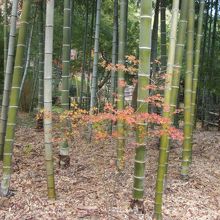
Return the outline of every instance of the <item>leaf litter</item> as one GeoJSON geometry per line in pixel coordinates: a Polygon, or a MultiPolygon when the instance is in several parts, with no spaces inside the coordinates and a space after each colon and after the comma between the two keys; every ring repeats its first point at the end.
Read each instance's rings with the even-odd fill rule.
{"type": "MultiPolygon", "coordinates": [[[[24,113],[19,113],[19,123],[16,129],[16,137],[14,146],[13,171],[11,180],[10,189],[14,191],[14,196],[7,198],[0,198],[0,219],[9,220],[67,220],[90,219],[96,220],[115,219],[123,220],[130,219],[144,219],[148,220],[152,219],[154,204],[154,194],[156,178],[157,161],[159,153],[158,148],[158,140],[155,138],[150,140],[146,147],[147,151],[146,176],[144,205],[146,212],[143,216],[129,209],[132,196],[133,168],[134,148],[132,144],[134,141],[130,136],[126,150],[126,170],[121,174],[116,171],[115,162],[115,148],[116,144],[114,140],[103,141],[88,143],[84,139],[76,138],[72,141],[70,151],[71,165],[66,169],[60,169],[59,165],[59,143],[54,143],[54,154],[55,176],[57,197],[57,201],[48,201],[47,196],[47,191],[46,174],[44,160],[44,136],[43,132],[37,132],[33,125],[33,120],[24,113]]],[[[164,196],[163,217],[164,220],[220,220],[220,133],[216,131],[203,131],[199,130],[194,133],[193,160],[190,171],[190,177],[188,181],[182,181],[179,174],[181,161],[181,144],[173,142],[170,157],[168,180],[166,192],[164,196]]],[[[60,136],[59,129],[54,128],[53,136],[60,136]]],[[[2,175],[2,171],[0,171],[0,178],[2,175]]]]}

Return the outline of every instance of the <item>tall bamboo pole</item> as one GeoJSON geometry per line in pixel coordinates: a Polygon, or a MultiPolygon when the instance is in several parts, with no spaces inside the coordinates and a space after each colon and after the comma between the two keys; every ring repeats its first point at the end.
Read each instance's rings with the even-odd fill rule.
{"type": "MultiPolygon", "coordinates": [[[[119,34],[119,43],[118,64],[120,65],[124,65],[125,59],[125,51],[126,39],[127,35],[126,32],[127,32],[126,28],[127,20],[127,0],[120,0],[120,5],[119,34]]],[[[117,133],[118,137],[117,144],[117,167],[119,171],[123,170],[124,169],[125,161],[124,157],[125,149],[125,141],[124,126],[124,122],[120,120],[117,123],[117,133]]],[[[123,70],[119,70],[118,73],[118,78],[117,105],[117,109],[120,111],[124,109],[124,86],[123,86],[125,79],[123,70]]]]}
{"type": "Polygon", "coordinates": [[[51,199],[55,199],[56,195],[55,192],[54,169],[53,163],[52,140],[52,69],[53,47],[53,43],[54,11],[54,0],[51,0],[46,2],[46,15],[45,38],[45,42],[44,61],[45,65],[44,66],[44,130],[45,152],[45,156],[47,176],[48,198],[51,199]]]}
{"type": "Polygon", "coordinates": [[[18,6],[18,0],[16,0],[12,2],[12,10],[11,15],[10,30],[9,39],[8,50],[5,79],[4,83],[4,87],[2,105],[0,123],[0,157],[1,161],[3,159],[3,155],[6,130],[8,112],[9,100],[10,93],[12,80],[13,65],[14,61],[15,51],[16,29],[17,12],[18,6]]]}
{"type": "Polygon", "coordinates": [[[26,56],[24,68],[24,73],[22,79],[19,95],[21,98],[21,95],[24,85],[28,72],[29,67],[30,63],[31,47],[32,42],[33,32],[35,25],[35,19],[37,12],[37,7],[33,6],[32,7],[32,12],[35,11],[33,18],[31,20],[31,24],[29,24],[30,28],[28,39],[26,47],[27,47],[26,50],[26,56]]]}
{"type": "Polygon", "coordinates": [[[85,28],[84,32],[83,47],[83,53],[82,68],[80,89],[80,105],[82,109],[82,102],[84,87],[85,78],[86,62],[87,43],[88,35],[88,26],[89,10],[89,5],[88,0],[86,2],[86,11],[85,28]]]}
{"type": "MultiPolygon", "coordinates": [[[[165,83],[164,102],[163,116],[166,118],[170,118],[170,111],[169,106],[170,108],[171,95],[173,72],[173,68],[175,56],[176,35],[177,33],[178,14],[179,8],[179,0],[173,0],[172,10],[171,27],[170,35],[169,48],[168,54],[167,69],[167,75],[165,83]]],[[[158,164],[157,176],[156,185],[155,200],[154,215],[155,219],[159,220],[162,219],[162,199],[164,187],[165,174],[166,174],[168,160],[169,150],[169,138],[168,134],[165,133],[161,138],[160,145],[160,150],[158,164]]],[[[168,125],[170,124],[164,125],[164,130],[165,129],[171,125],[168,125]]]]}
{"type": "Polygon", "coordinates": [[[183,56],[185,47],[186,35],[187,28],[188,10],[188,0],[186,1],[182,1],[181,4],[181,11],[179,24],[177,40],[176,47],[176,52],[173,70],[172,88],[171,95],[171,102],[170,107],[172,122],[173,124],[173,118],[174,118],[173,114],[175,110],[176,109],[178,96],[180,79],[181,72],[183,60],[183,56]]]}
{"type": "Polygon", "coordinates": [[[166,3],[167,5],[166,1],[168,0],[161,0],[160,6],[161,18],[161,28],[160,26],[161,30],[161,70],[163,73],[166,69],[167,61],[167,45],[166,40],[167,36],[166,31],[166,3]]]}
{"type": "Polygon", "coordinates": [[[38,83],[38,111],[43,108],[43,87],[44,69],[44,32],[44,5],[43,7],[44,1],[41,1],[39,4],[39,13],[38,30],[38,49],[39,59],[39,63],[38,83]]]}
{"type": "Polygon", "coordinates": [[[192,94],[192,109],[191,114],[192,120],[191,118],[193,125],[195,121],[196,98],[197,94],[198,79],[199,73],[199,69],[200,55],[201,43],[203,35],[202,28],[203,30],[203,20],[204,14],[205,2],[206,1],[202,0],[200,2],[199,14],[198,21],[198,25],[196,39],[195,52],[195,56],[194,73],[193,77],[192,94]]]}
{"type": "Polygon", "coordinates": [[[20,26],[18,40],[15,60],[13,78],[10,97],[8,117],[6,132],[4,152],[3,163],[3,173],[1,185],[1,194],[6,197],[9,193],[9,188],[11,175],[12,161],[13,145],[14,141],[15,131],[16,119],[19,101],[19,94],[21,83],[23,71],[23,61],[25,54],[25,45],[27,34],[27,30],[31,5],[32,1],[30,0],[24,0],[23,2],[22,13],[20,22],[20,26]]]}
{"type": "Polygon", "coordinates": [[[91,87],[91,93],[90,108],[90,112],[93,113],[93,109],[96,107],[96,103],[97,83],[97,77],[99,53],[99,40],[100,26],[101,10],[101,6],[102,0],[97,0],[96,17],[95,35],[94,55],[93,66],[92,80],[91,87]]]}
{"type": "Polygon", "coordinates": [[[8,0],[4,0],[3,5],[4,3],[3,8],[3,14],[4,30],[4,76],[6,73],[7,57],[8,53],[8,28],[7,9],[8,0]]]}
{"type": "Polygon", "coordinates": [[[157,57],[157,52],[158,36],[158,28],[159,12],[160,4],[160,0],[156,0],[155,10],[154,15],[154,20],[152,34],[152,38],[151,40],[152,44],[151,57],[152,71],[151,75],[153,75],[155,72],[156,68],[155,61],[157,57]]]}
{"type": "MultiPolygon", "coordinates": [[[[64,110],[68,110],[69,108],[69,90],[70,70],[70,56],[71,36],[71,0],[64,0],[64,10],[63,31],[63,49],[62,62],[63,66],[62,79],[61,102],[61,105],[64,110]]],[[[62,167],[66,167],[69,166],[70,157],[69,156],[69,147],[68,142],[69,141],[65,140],[60,147],[60,163],[62,167]]],[[[66,122],[64,127],[68,126],[66,122]]]]}
{"type": "Polygon", "coordinates": [[[96,4],[96,0],[93,0],[92,9],[91,19],[90,30],[90,34],[89,51],[89,56],[87,70],[88,75],[87,76],[87,110],[89,110],[90,106],[90,77],[92,58],[92,46],[94,31],[94,25],[96,4]]]}
{"type": "Polygon", "coordinates": [[[194,22],[195,8],[195,4],[194,0],[189,0],[188,9],[189,14],[188,18],[187,49],[186,56],[187,57],[186,62],[185,84],[184,93],[184,141],[183,145],[182,160],[181,175],[184,179],[188,179],[189,167],[191,161],[192,141],[192,120],[191,113],[192,109],[191,105],[192,101],[192,89],[193,67],[193,61],[194,38],[194,22]]]}
{"type": "MultiPolygon", "coordinates": [[[[114,67],[117,64],[118,56],[118,23],[118,0],[114,0],[114,12],[113,27],[113,31],[112,48],[112,63],[114,67]]],[[[111,102],[113,106],[114,104],[114,95],[116,88],[116,78],[115,74],[116,74],[115,68],[113,68],[111,71],[111,102]]]]}
{"type": "MultiPolygon", "coordinates": [[[[150,71],[151,44],[151,31],[152,9],[152,0],[146,0],[148,1],[141,0],[140,29],[139,40],[140,38],[139,47],[139,61],[138,80],[138,89],[137,106],[138,104],[137,112],[140,113],[148,112],[148,104],[145,99],[149,96],[149,90],[145,87],[149,85],[150,71]]],[[[134,175],[133,194],[133,198],[135,202],[143,202],[144,190],[145,168],[145,156],[146,152],[145,148],[146,146],[145,139],[145,132],[147,128],[147,124],[143,123],[138,123],[137,126],[136,137],[137,147],[135,151],[135,162],[134,175]]]]}

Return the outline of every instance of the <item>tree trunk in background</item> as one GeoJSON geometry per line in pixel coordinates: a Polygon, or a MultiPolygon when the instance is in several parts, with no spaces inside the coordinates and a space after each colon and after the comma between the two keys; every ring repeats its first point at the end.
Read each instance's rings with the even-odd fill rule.
{"type": "Polygon", "coordinates": [[[158,35],[158,26],[159,14],[160,0],[156,0],[156,3],[154,15],[154,19],[152,35],[151,42],[152,42],[151,57],[151,61],[152,69],[151,76],[153,76],[156,70],[156,63],[155,61],[157,57],[157,51],[158,35]]]}
{"type": "Polygon", "coordinates": [[[83,105],[82,101],[84,89],[85,76],[86,64],[87,59],[86,61],[87,46],[88,32],[88,26],[89,10],[89,5],[88,0],[86,2],[86,11],[85,28],[84,32],[83,47],[83,52],[82,69],[81,77],[80,94],[80,105],[81,109],[83,105]]]}
{"type": "Polygon", "coordinates": [[[209,12],[209,10],[210,0],[206,3],[206,20],[204,30],[204,35],[202,51],[201,60],[201,64],[200,71],[202,75],[201,80],[202,85],[202,89],[200,90],[199,95],[201,92],[202,96],[202,109],[201,116],[202,124],[202,128],[204,128],[205,122],[205,102],[204,104],[205,98],[205,68],[206,64],[205,59],[205,55],[207,47],[206,46],[208,30],[209,12]]]}
{"type": "MultiPolygon", "coordinates": [[[[138,108],[137,113],[144,113],[148,112],[148,104],[146,101],[149,95],[149,90],[145,88],[149,85],[150,71],[151,39],[151,30],[152,8],[152,0],[148,0],[146,1],[142,0],[141,3],[140,26],[140,32],[139,37],[140,41],[139,46],[139,58],[140,64],[139,62],[138,81],[138,93],[137,102],[138,108]]],[[[146,149],[145,151],[146,145],[146,136],[145,138],[147,128],[147,124],[143,121],[142,123],[137,123],[136,140],[137,146],[135,152],[135,162],[134,173],[133,196],[134,201],[139,207],[141,210],[140,204],[143,208],[144,185],[145,175],[145,163],[146,157],[145,159],[146,149]]],[[[141,211],[144,212],[144,210],[141,211]]]]}
{"type": "Polygon", "coordinates": [[[91,70],[92,54],[92,47],[94,32],[94,20],[96,8],[96,0],[93,0],[92,13],[91,18],[90,35],[89,52],[88,66],[87,73],[88,73],[87,78],[87,110],[89,110],[90,106],[90,74],[91,70]]]}
{"type": "Polygon", "coordinates": [[[180,19],[179,23],[177,40],[176,47],[176,52],[173,70],[172,88],[171,95],[171,103],[170,108],[172,123],[174,122],[174,115],[173,115],[177,107],[177,103],[179,90],[180,79],[182,66],[183,61],[183,57],[185,48],[186,38],[187,25],[188,13],[188,0],[186,1],[182,1],[181,4],[181,10],[180,19]]]}
{"type": "Polygon", "coordinates": [[[53,48],[53,40],[54,18],[54,0],[49,0],[51,1],[47,1],[46,12],[45,40],[44,64],[44,130],[45,152],[45,158],[46,164],[47,178],[48,198],[51,199],[55,199],[56,195],[55,191],[54,170],[53,160],[52,139],[52,70],[53,48]]]}
{"type": "Polygon", "coordinates": [[[194,58],[193,54],[194,44],[194,30],[195,8],[195,4],[194,0],[189,0],[188,11],[189,11],[188,20],[187,46],[186,59],[186,69],[185,78],[184,99],[184,140],[183,145],[182,160],[181,175],[183,179],[188,179],[189,170],[189,166],[191,161],[192,141],[192,119],[191,115],[192,107],[191,105],[192,101],[192,89],[193,67],[193,62],[194,58]]]}
{"type": "Polygon", "coordinates": [[[7,58],[8,54],[8,21],[7,8],[8,0],[4,0],[3,5],[4,3],[3,8],[3,15],[4,31],[4,77],[6,73],[7,58]]]}
{"type": "Polygon", "coordinates": [[[215,55],[216,47],[215,49],[216,41],[216,32],[217,28],[218,14],[218,5],[219,1],[217,0],[216,0],[214,4],[214,9],[215,13],[214,17],[213,30],[212,35],[211,50],[210,55],[211,53],[210,62],[211,71],[210,76],[210,80],[213,79],[213,67],[214,59],[213,59],[215,55]]]}
{"type": "MultiPolygon", "coordinates": [[[[112,49],[112,63],[114,67],[117,64],[118,60],[118,0],[114,0],[114,11],[113,28],[113,32],[112,49]]],[[[116,72],[114,68],[111,71],[111,93],[110,91],[111,97],[111,101],[112,105],[114,105],[115,95],[114,97],[116,90],[116,72]]]]}
{"type": "Polygon", "coordinates": [[[194,72],[193,76],[192,93],[192,109],[191,113],[192,121],[192,125],[194,125],[194,123],[196,127],[196,117],[195,119],[196,103],[197,89],[198,83],[199,71],[200,55],[201,43],[203,35],[203,18],[204,14],[205,2],[206,1],[202,0],[200,2],[199,14],[198,21],[198,25],[196,38],[195,53],[195,57],[194,72]]]}
{"type": "Polygon", "coordinates": [[[44,5],[43,7],[44,2],[42,0],[39,4],[39,8],[38,13],[39,13],[38,30],[39,40],[38,47],[39,61],[39,65],[38,82],[38,111],[43,108],[43,91],[44,93],[43,87],[44,69],[44,5]]]}
{"type": "Polygon", "coordinates": [[[210,78],[210,63],[212,62],[211,59],[211,43],[212,35],[213,17],[213,0],[211,0],[210,4],[209,17],[208,37],[207,54],[206,69],[204,79],[203,99],[204,117],[204,126],[208,120],[209,102],[210,102],[209,97],[209,92],[207,87],[208,81],[210,78]]]}
{"type": "Polygon", "coordinates": [[[166,35],[166,3],[167,5],[166,1],[168,0],[161,0],[161,4],[160,8],[161,12],[161,25],[160,23],[161,27],[161,71],[164,73],[166,71],[167,61],[167,54],[166,50],[167,52],[166,35]]]}
{"type": "Polygon", "coordinates": [[[101,0],[97,0],[96,18],[95,36],[94,54],[93,69],[92,78],[91,93],[90,108],[90,112],[93,113],[93,111],[96,106],[97,102],[96,98],[97,88],[97,78],[98,72],[97,74],[98,69],[99,51],[99,41],[100,25],[101,7],[101,0]]]}
{"type": "MultiPolygon", "coordinates": [[[[128,0],[120,0],[120,12],[119,33],[119,43],[118,64],[120,65],[124,65],[125,61],[125,49],[126,41],[127,33],[126,35],[127,29],[126,30],[127,24],[127,8],[128,0]]],[[[125,145],[124,122],[120,120],[117,123],[117,133],[118,137],[117,144],[117,167],[120,172],[124,169],[125,161],[124,155],[125,151],[125,145]]],[[[124,86],[125,80],[124,73],[122,70],[118,70],[118,83],[117,90],[118,88],[117,95],[117,107],[118,111],[122,111],[124,108],[124,86]]]]}
{"type": "MultiPolygon", "coordinates": [[[[165,81],[164,102],[163,117],[168,118],[170,118],[170,109],[169,109],[171,102],[171,92],[172,86],[173,70],[175,55],[176,38],[177,32],[178,17],[179,5],[179,0],[175,0],[173,1],[172,10],[171,27],[170,36],[167,67],[167,76],[165,81]]],[[[169,149],[169,137],[166,133],[162,135],[160,143],[160,150],[158,164],[157,176],[156,185],[155,199],[154,216],[156,220],[162,219],[162,199],[164,188],[165,178],[167,170],[168,163],[169,149]]],[[[164,130],[170,126],[171,125],[167,124],[162,126],[164,130]]]]}
{"type": "Polygon", "coordinates": [[[13,78],[10,97],[9,109],[8,114],[8,118],[6,132],[4,152],[3,163],[3,175],[1,185],[1,194],[6,197],[9,193],[9,189],[11,174],[12,164],[13,142],[14,144],[15,129],[17,113],[19,102],[19,94],[21,83],[23,71],[23,62],[25,55],[25,44],[27,36],[27,30],[32,0],[23,0],[22,14],[20,24],[19,34],[18,39],[14,69],[13,78]]]}
{"type": "MultiPolygon", "coordinates": [[[[71,47],[70,49],[71,39],[71,0],[64,0],[64,10],[63,31],[63,44],[62,65],[63,69],[62,74],[62,80],[61,101],[61,105],[64,110],[69,110],[69,90],[70,70],[70,53],[71,47]]],[[[64,138],[63,142],[60,147],[60,165],[62,168],[67,167],[70,165],[69,149],[68,140],[64,137],[66,136],[65,132],[67,132],[65,128],[69,127],[67,123],[67,121],[66,120],[63,126],[64,126],[64,132],[63,134],[64,138]]]]}
{"type": "Polygon", "coordinates": [[[33,13],[34,11],[34,15],[31,20],[29,26],[30,27],[28,39],[26,46],[26,56],[24,68],[24,72],[21,84],[19,96],[21,97],[21,96],[23,89],[25,81],[27,76],[30,63],[30,58],[31,46],[33,34],[33,32],[35,25],[35,20],[37,11],[37,7],[32,5],[32,7],[31,12],[33,13]]]}

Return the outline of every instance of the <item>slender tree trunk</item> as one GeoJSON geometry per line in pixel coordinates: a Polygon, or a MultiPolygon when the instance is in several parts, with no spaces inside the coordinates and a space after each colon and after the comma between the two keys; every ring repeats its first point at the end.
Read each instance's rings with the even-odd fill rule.
{"type": "Polygon", "coordinates": [[[210,78],[211,72],[210,67],[211,69],[210,65],[212,61],[211,60],[211,49],[212,41],[211,43],[212,38],[212,34],[213,18],[213,0],[211,0],[210,5],[209,23],[208,32],[208,38],[207,53],[206,70],[204,81],[203,99],[204,106],[203,104],[204,111],[204,122],[207,121],[208,121],[208,116],[209,106],[210,98],[209,100],[210,92],[208,91],[207,84],[207,83],[210,78]]]}
{"type": "Polygon", "coordinates": [[[202,113],[201,117],[202,121],[202,126],[204,129],[205,121],[205,102],[204,104],[205,98],[205,66],[206,63],[204,59],[205,59],[205,53],[207,48],[206,44],[207,40],[208,28],[209,14],[209,10],[210,0],[209,0],[207,4],[206,5],[206,21],[204,29],[204,35],[202,51],[201,62],[201,66],[200,71],[202,75],[201,80],[201,82],[203,86],[202,91],[200,92],[202,95],[202,113]]]}
{"type": "Polygon", "coordinates": [[[101,4],[102,0],[97,0],[96,18],[95,36],[94,54],[93,69],[92,78],[91,93],[90,108],[90,112],[93,113],[93,109],[96,107],[97,102],[96,98],[97,88],[97,77],[99,53],[99,42],[100,24],[101,8],[101,4]]]}
{"type": "Polygon", "coordinates": [[[47,1],[46,12],[46,17],[45,38],[45,42],[44,61],[45,65],[44,66],[44,129],[45,151],[45,156],[47,176],[48,198],[51,199],[55,199],[56,195],[55,191],[54,170],[53,160],[52,143],[52,68],[53,40],[54,18],[54,0],[49,0],[51,1],[47,1]]]}
{"type": "Polygon", "coordinates": [[[94,20],[96,8],[96,0],[93,0],[92,13],[91,18],[90,35],[89,52],[88,68],[87,71],[88,75],[87,76],[87,110],[89,110],[90,106],[90,74],[91,70],[92,54],[92,45],[94,33],[94,20]]]}
{"type": "Polygon", "coordinates": [[[12,9],[10,27],[9,43],[8,48],[6,71],[4,85],[3,98],[2,103],[0,123],[0,157],[1,161],[3,159],[3,155],[5,139],[7,121],[8,113],[9,100],[11,87],[12,79],[13,66],[14,62],[15,50],[16,30],[17,11],[18,7],[18,0],[14,0],[12,4],[12,9]]]}
{"type": "Polygon", "coordinates": [[[185,81],[184,96],[184,139],[182,157],[182,162],[181,175],[183,179],[187,179],[188,178],[189,170],[189,166],[191,161],[192,141],[192,119],[191,115],[192,109],[191,102],[192,104],[192,89],[193,67],[193,63],[194,35],[194,24],[195,8],[195,4],[194,0],[189,0],[188,10],[189,12],[188,19],[188,23],[187,44],[187,49],[186,56],[187,54],[186,65],[185,81]]]}
{"type": "MultiPolygon", "coordinates": [[[[62,62],[63,66],[62,79],[61,102],[61,105],[64,110],[68,110],[69,108],[69,90],[70,70],[70,58],[71,30],[71,18],[70,20],[71,14],[71,0],[64,0],[64,11],[63,32],[63,51],[62,62]]],[[[66,138],[63,139],[65,139],[60,148],[60,164],[62,168],[70,166],[69,148],[68,142],[66,138]]],[[[65,123],[64,127],[69,127],[67,123],[65,123]]],[[[63,134],[64,136],[67,134],[63,134]]]]}
{"type": "MultiPolygon", "coordinates": [[[[90,114],[94,114],[95,109],[97,106],[97,96],[96,98],[98,86],[97,84],[98,74],[98,69],[99,51],[99,38],[100,28],[101,12],[101,8],[102,0],[97,0],[96,11],[96,18],[95,31],[95,35],[94,52],[93,69],[92,76],[91,89],[90,108],[90,114]]],[[[92,125],[90,122],[89,127],[89,142],[91,142],[92,136],[92,125]]]]}
{"type": "MultiPolygon", "coordinates": [[[[126,30],[127,24],[127,3],[128,5],[127,0],[120,0],[120,12],[119,33],[119,45],[118,64],[120,65],[124,65],[125,61],[125,49],[126,41],[127,33],[126,35],[127,29],[126,30]]],[[[120,120],[117,123],[117,133],[118,137],[117,146],[117,167],[120,172],[124,169],[125,161],[124,155],[125,151],[125,145],[124,122],[120,120]]],[[[124,73],[121,69],[118,72],[118,82],[117,107],[118,111],[122,111],[124,108],[124,87],[123,85],[125,81],[124,73]]]]}
{"type": "Polygon", "coordinates": [[[216,35],[217,29],[218,13],[218,6],[219,2],[220,1],[216,0],[214,4],[214,8],[215,12],[213,26],[212,39],[211,46],[211,50],[210,55],[211,53],[210,64],[211,70],[210,79],[213,79],[213,65],[214,61],[213,57],[215,56],[216,47],[215,49],[216,41],[216,35]]]}
{"type": "Polygon", "coordinates": [[[166,37],[166,3],[167,5],[166,1],[168,0],[161,0],[161,4],[160,8],[161,12],[161,71],[164,72],[166,71],[167,59],[167,54],[166,50],[167,52],[166,37]]]}
{"type": "MultiPolygon", "coordinates": [[[[149,96],[149,92],[145,87],[149,85],[150,71],[150,66],[151,44],[151,30],[152,8],[152,0],[148,0],[146,1],[142,0],[141,3],[140,27],[140,32],[139,37],[140,41],[139,46],[139,56],[140,64],[139,62],[138,81],[138,95],[137,99],[138,109],[138,113],[143,113],[148,112],[148,104],[145,99],[149,96]]],[[[145,156],[146,152],[145,153],[146,144],[145,142],[146,138],[145,138],[147,126],[148,125],[144,122],[137,124],[136,138],[137,146],[135,153],[135,162],[134,175],[133,194],[134,204],[135,202],[144,213],[144,210],[140,207],[143,207],[144,185],[145,175],[145,160],[146,160],[145,156]]]]}
{"type": "MultiPolygon", "coordinates": [[[[32,91],[31,96],[31,102],[29,108],[29,115],[33,109],[35,96],[37,87],[39,82],[38,82],[37,78],[38,80],[38,69],[39,61],[35,58],[34,62],[33,73],[33,87],[31,93],[32,91]]],[[[41,128],[39,125],[38,126],[41,128]]]]}
{"type": "Polygon", "coordinates": [[[196,112],[196,101],[197,91],[198,81],[199,71],[200,55],[201,43],[203,35],[203,18],[205,5],[205,1],[203,0],[201,0],[200,3],[199,15],[198,22],[197,34],[196,39],[195,52],[195,56],[194,73],[193,77],[192,94],[192,109],[191,113],[192,121],[193,126],[195,124],[196,126],[195,110],[196,112]]]}
{"type": "MultiPolygon", "coordinates": [[[[113,32],[112,49],[112,63],[114,67],[117,63],[118,57],[118,49],[117,51],[118,45],[118,0],[114,0],[114,11],[113,28],[113,32]]],[[[114,104],[115,96],[116,86],[116,78],[115,76],[116,72],[114,68],[111,71],[111,91],[110,89],[111,97],[111,102],[113,106],[114,104]]]]}
{"type": "Polygon", "coordinates": [[[155,61],[157,57],[157,51],[158,35],[158,26],[159,12],[160,4],[160,0],[156,0],[156,4],[155,8],[154,19],[152,35],[152,39],[151,40],[152,44],[151,57],[152,71],[151,75],[153,75],[155,73],[156,69],[156,63],[155,61]]]}
{"type": "Polygon", "coordinates": [[[176,48],[176,52],[173,70],[172,88],[171,95],[171,102],[170,109],[172,121],[172,124],[174,120],[174,116],[173,114],[177,106],[177,102],[179,90],[180,78],[183,60],[184,51],[185,47],[186,37],[187,26],[188,12],[188,0],[181,2],[181,12],[179,24],[177,41],[176,48]]]}
{"type": "Polygon", "coordinates": [[[3,14],[4,18],[3,16],[4,22],[3,20],[4,24],[4,76],[6,73],[7,58],[8,54],[8,27],[7,8],[8,0],[4,0],[3,5],[4,3],[3,8],[3,14]]]}
{"type": "Polygon", "coordinates": [[[19,94],[20,98],[23,90],[24,85],[28,72],[30,61],[31,46],[33,34],[33,32],[35,25],[35,20],[37,9],[37,7],[32,6],[32,12],[35,11],[35,14],[31,21],[31,24],[29,24],[30,28],[27,44],[26,46],[27,48],[25,63],[24,68],[24,73],[22,79],[22,80],[19,94]]]}
{"type": "Polygon", "coordinates": [[[39,64],[38,83],[38,111],[43,108],[43,95],[44,91],[43,88],[44,68],[44,5],[43,7],[44,2],[42,0],[39,4],[39,16],[38,29],[39,41],[38,46],[39,60],[39,64]]]}
{"type": "MultiPolygon", "coordinates": [[[[179,4],[179,0],[173,0],[172,11],[171,26],[170,39],[168,55],[167,70],[167,75],[165,83],[164,103],[163,116],[166,118],[170,118],[170,109],[169,109],[171,101],[172,77],[173,79],[173,68],[175,56],[176,37],[177,31],[178,18],[179,4]]],[[[169,138],[168,134],[165,133],[161,138],[160,147],[160,151],[158,165],[157,176],[156,185],[155,200],[154,215],[155,219],[159,220],[162,219],[162,199],[164,187],[165,176],[167,168],[168,159],[169,151],[169,138]]],[[[166,128],[170,126],[169,124],[165,125],[164,126],[164,130],[166,130],[166,128]]]]}
{"type": "Polygon", "coordinates": [[[80,89],[81,87],[80,92],[80,105],[82,109],[82,100],[84,89],[85,76],[86,64],[86,59],[87,47],[88,31],[88,26],[89,10],[89,5],[88,0],[86,2],[86,11],[85,28],[84,32],[83,47],[83,56],[82,67],[81,82],[80,89]]]}
{"type": "Polygon", "coordinates": [[[3,173],[1,185],[1,194],[6,197],[9,193],[9,189],[11,174],[12,164],[13,142],[14,144],[15,129],[17,113],[19,102],[19,94],[21,83],[23,71],[23,61],[25,54],[25,45],[27,34],[27,30],[31,5],[32,1],[30,0],[24,0],[23,3],[20,25],[16,55],[14,67],[12,86],[11,90],[9,107],[8,118],[6,132],[4,152],[3,163],[3,173]]]}

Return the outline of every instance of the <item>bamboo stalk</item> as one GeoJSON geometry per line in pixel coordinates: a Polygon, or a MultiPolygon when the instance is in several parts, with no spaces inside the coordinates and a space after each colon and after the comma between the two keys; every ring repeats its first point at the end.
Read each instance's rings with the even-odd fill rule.
{"type": "MultiPolygon", "coordinates": [[[[167,75],[165,83],[164,102],[163,117],[168,118],[170,118],[170,108],[169,110],[171,99],[171,93],[173,73],[173,68],[175,56],[176,35],[177,33],[178,14],[179,8],[179,0],[173,0],[172,10],[171,27],[170,38],[168,55],[167,68],[167,75]]],[[[167,170],[168,157],[169,153],[169,138],[168,134],[165,133],[161,138],[160,145],[160,151],[158,163],[157,177],[156,184],[155,200],[154,213],[154,218],[158,220],[162,219],[162,199],[164,188],[165,179],[165,175],[167,170]]],[[[164,130],[170,126],[169,124],[163,126],[164,130]]]]}
{"type": "Polygon", "coordinates": [[[43,26],[44,20],[44,15],[43,17],[44,11],[43,2],[42,0],[39,4],[39,14],[38,31],[39,39],[38,48],[39,60],[39,64],[38,83],[38,111],[43,108],[43,92],[44,94],[43,88],[44,68],[44,33],[43,35],[44,29],[44,24],[43,26]]]}
{"type": "Polygon", "coordinates": [[[205,1],[203,0],[201,0],[200,3],[199,13],[198,24],[197,34],[196,39],[195,52],[195,56],[194,73],[193,77],[192,94],[192,109],[191,114],[192,120],[191,118],[193,125],[195,121],[195,120],[196,98],[197,94],[198,81],[199,73],[200,53],[201,45],[203,34],[202,29],[203,31],[203,19],[204,15],[205,1]]]}
{"type": "Polygon", "coordinates": [[[184,139],[182,157],[181,175],[184,179],[188,179],[190,161],[191,161],[192,139],[192,119],[191,114],[192,108],[191,103],[192,105],[192,89],[193,67],[193,63],[194,35],[194,20],[195,8],[195,4],[194,0],[189,0],[188,9],[189,14],[188,18],[187,49],[186,56],[187,54],[186,65],[185,81],[184,98],[184,139]]]}
{"type": "MultiPolygon", "coordinates": [[[[119,33],[119,43],[118,64],[120,65],[124,65],[125,59],[125,49],[126,41],[127,33],[126,35],[127,29],[126,30],[127,24],[127,0],[121,0],[120,3],[120,12],[119,33]]],[[[118,137],[117,144],[117,167],[120,172],[124,169],[125,161],[124,157],[125,151],[125,139],[124,122],[120,120],[117,123],[117,133],[118,137]]],[[[117,109],[120,111],[124,109],[124,86],[121,86],[123,85],[125,79],[123,70],[119,70],[118,73],[118,85],[117,90],[118,88],[117,95],[117,109]]]]}
{"type": "Polygon", "coordinates": [[[44,130],[45,152],[45,157],[47,176],[48,199],[55,199],[56,195],[55,191],[54,168],[53,163],[52,140],[52,69],[53,47],[53,40],[54,18],[54,0],[49,0],[51,1],[47,1],[46,10],[46,17],[45,38],[45,42],[44,61],[45,65],[44,66],[44,130]]]}
{"type": "Polygon", "coordinates": [[[17,113],[19,101],[19,94],[21,83],[23,71],[23,61],[25,54],[25,44],[27,36],[27,31],[30,9],[32,1],[30,0],[24,0],[22,10],[18,40],[14,67],[13,78],[11,90],[9,108],[7,125],[6,132],[3,162],[3,175],[1,185],[1,194],[6,197],[9,193],[9,188],[11,175],[12,161],[13,146],[15,133],[15,129],[17,113]]]}
{"type": "Polygon", "coordinates": [[[18,0],[14,0],[12,4],[11,20],[10,24],[10,28],[9,41],[7,58],[6,71],[4,85],[3,97],[2,104],[1,112],[0,125],[0,157],[1,161],[3,159],[3,155],[5,139],[7,121],[8,113],[9,100],[11,87],[12,79],[13,67],[15,52],[16,29],[17,12],[18,4],[18,0]]]}
{"type": "MultiPolygon", "coordinates": [[[[137,112],[140,113],[148,112],[148,104],[145,99],[149,96],[149,90],[145,88],[149,85],[150,71],[151,46],[151,31],[152,9],[152,0],[145,1],[143,0],[141,2],[140,26],[140,30],[139,37],[140,41],[139,46],[139,59],[138,82],[138,89],[137,106],[138,104],[137,112]]],[[[136,203],[143,202],[144,190],[145,168],[145,162],[146,158],[145,156],[146,152],[145,147],[146,149],[145,136],[146,134],[147,124],[137,123],[136,139],[137,145],[135,152],[135,164],[134,173],[133,194],[133,198],[136,203]]]]}
{"type": "MultiPolygon", "coordinates": [[[[62,61],[63,67],[62,80],[61,101],[61,105],[64,110],[68,110],[69,108],[69,90],[70,70],[70,59],[71,33],[71,0],[64,0],[64,10],[63,31],[63,52],[62,61]]],[[[70,162],[69,151],[69,146],[68,141],[64,138],[65,139],[61,145],[60,148],[60,165],[63,167],[61,168],[68,167],[70,162]]],[[[64,127],[68,127],[67,120],[64,126],[64,127]]]]}

